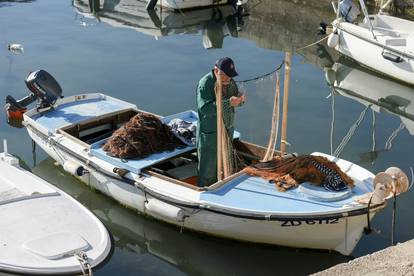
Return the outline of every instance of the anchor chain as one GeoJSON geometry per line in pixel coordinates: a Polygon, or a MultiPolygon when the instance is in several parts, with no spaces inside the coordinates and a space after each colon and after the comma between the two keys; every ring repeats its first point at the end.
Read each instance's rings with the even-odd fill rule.
{"type": "Polygon", "coordinates": [[[81,271],[83,276],[91,276],[93,275],[92,270],[92,268],[88,260],[88,256],[87,255],[84,251],[80,251],[80,252],[74,254],[74,256],[78,261],[80,265],[81,271]]]}

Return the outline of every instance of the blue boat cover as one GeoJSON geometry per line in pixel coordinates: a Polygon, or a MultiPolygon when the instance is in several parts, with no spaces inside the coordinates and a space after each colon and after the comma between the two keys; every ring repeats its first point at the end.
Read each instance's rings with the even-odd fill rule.
{"type": "Polygon", "coordinates": [[[90,119],[99,116],[127,109],[136,108],[136,106],[122,101],[110,100],[103,97],[101,98],[90,99],[72,102],[60,105],[55,109],[50,110],[34,116],[31,118],[40,125],[52,132],[56,131],[58,129],[90,119]]]}

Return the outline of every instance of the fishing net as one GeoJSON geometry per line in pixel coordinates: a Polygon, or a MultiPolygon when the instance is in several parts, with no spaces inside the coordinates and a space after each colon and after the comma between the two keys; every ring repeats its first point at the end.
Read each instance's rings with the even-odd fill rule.
{"type": "MultiPolygon", "coordinates": [[[[235,111],[233,106],[231,105],[230,100],[231,96],[237,96],[237,87],[234,82],[231,87],[223,89],[222,94],[222,104],[221,117],[223,129],[221,133],[221,140],[222,146],[220,150],[222,155],[224,178],[234,173],[237,166],[235,153],[233,145],[234,123],[234,115],[235,111]]],[[[217,92],[218,86],[216,85],[215,90],[216,96],[217,98],[217,92]]],[[[219,112],[217,112],[217,116],[219,116],[219,112]]],[[[219,106],[217,103],[217,109],[219,106]]],[[[218,135],[220,133],[218,130],[218,135]]]]}
{"type": "Polygon", "coordinates": [[[178,147],[183,147],[185,146],[172,132],[169,126],[163,123],[154,115],[146,113],[139,113],[128,122],[118,129],[112,135],[104,145],[103,148],[108,154],[116,157],[125,159],[138,158],[144,158],[152,154],[167,151],[171,151],[178,147]]]}
{"type": "Polygon", "coordinates": [[[316,185],[325,187],[327,190],[334,191],[340,191],[354,186],[354,181],[341,170],[335,163],[330,161],[327,158],[319,156],[303,155],[284,158],[278,157],[271,161],[259,163],[255,165],[245,168],[244,172],[252,176],[259,176],[275,184],[276,188],[280,191],[284,191],[296,187],[300,184],[305,182],[309,182],[316,185]]]}

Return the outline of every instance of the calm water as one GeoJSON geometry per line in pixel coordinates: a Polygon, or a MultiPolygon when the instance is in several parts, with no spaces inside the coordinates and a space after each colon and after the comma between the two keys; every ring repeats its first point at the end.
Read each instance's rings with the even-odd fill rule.
{"type": "MultiPolygon", "coordinates": [[[[210,70],[216,59],[222,56],[230,56],[235,60],[240,80],[252,78],[271,71],[279,65],[288,51],[302,47],[319,39],[315,34],[319,21],[332,19],[331,6],[294,4],[290,1],[270,0],[249,2],[245,16],[239,16],[231,9],[195,11],[188,13],[157,13],[150,16],[144,11],[142,2],[132,0],[100,1],[40,0],[16,3],[0,1],[0,92],[3,99],[8,93],[20,98],[28,93],[23,80],[30,71],[42,68],[54,75],[61,85],[65,95],[98,91],[135,103],[142,109],[165,115],[195,108],[195,88],[199,79],[210,70]],[[15,54],[7,51],[7,45],[14,42],[24,44],[24,54],[15,54]]],[[[330,153],[336,149],[361,114],[362,120],[339,156],[357,163],[374,172],[384,170],[392,164],[406,170],[413,165],[414,122],[409,119],[414,117],[414,90],[368,74],[357,68],[334,65],[335,72],[327,70],[338,57],[320,47],[311,47],[293,56],[293,62],[289,109],[288,140],[291,144],[289,151],[304,153],[318,151],[330,153]],[[325,77],[325,70],[342,82],[340,86],[354,92],[348,95],[339,87],[334,97],[326,98],[331,92],[325,77]],[[373,105],[363,113],[370,101],[373,105]],[[331,137],[333,111],[335,115],[331,137]]],[[[241,275],[286,273],[305,274],[317,271],[350,259],[333,253],[247,244],[202,236],[184,231],[140,216],[105,197],[90,190],[54,166],[52,161],[40,149],[32,156],[30,140],[25,130],[7,126],[5,115],[1,113],[0,127],[1,137],[8,139],[10,151],[20,157],[34,173],[52,182],[75,197],[94,212],[110,228],[115,240],[115,250],[111,259],[95,271],[95,275],[145,275],[241,275]]],[[[247,92],[248,101],[244,107],[238,110],[236,125],[245,140],[260,144],[266,144],[269,133],[275,81],[272,75],[242,85],[247,92]]],[[[391,215],[391,207],[374,218],[374,227],[382,230],[381,235],[373,234],[362,238],[353,255],[357,257],[389,246],[391,215]]],[[[400,196],[396,236],[398,243],[414,238],[414,224],[411,211],[414,207],[412,191],[400,196]]]]}

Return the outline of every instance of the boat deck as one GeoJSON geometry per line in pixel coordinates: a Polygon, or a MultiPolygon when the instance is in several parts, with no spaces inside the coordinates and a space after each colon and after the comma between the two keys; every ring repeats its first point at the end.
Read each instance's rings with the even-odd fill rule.
{"type": "Polygon", "coordinates": [[[74,124],[92,119],[100,116],[135,108],[135,105],[100,94],[93,94],[83,98],[80,96],[75,96],[75,101],[73,101],[73,96],[68,98],[62,99],[62,103],[53,109],[45,112],[39,113],[30,118],[46,129],[52,132],[56,131],[58,129],[74,124]]]}
{"type": "Polygon", "coordinates": [[[276,189],[275,185],[261,178],[244,175],[233,180],[218,190],[203,192],[200,196],[200,200],[207,204],[219,206],[223,208],[256,213],[279,213],[288,214],[313,213],[315,214],[332,212],[349,205],[352,204],[356,197],[360,196],[368,192],[372,192],[372,185],[371,183],[373,175],[365,169],[344,160],[339,160],[338,165],[345,171],[355,180],[355,187],[341,192],[331,192],[321,187],[316,186],[309,183],[304,183],[297,188],[292,189],[285,192],[281,192],[276,189]]]}

